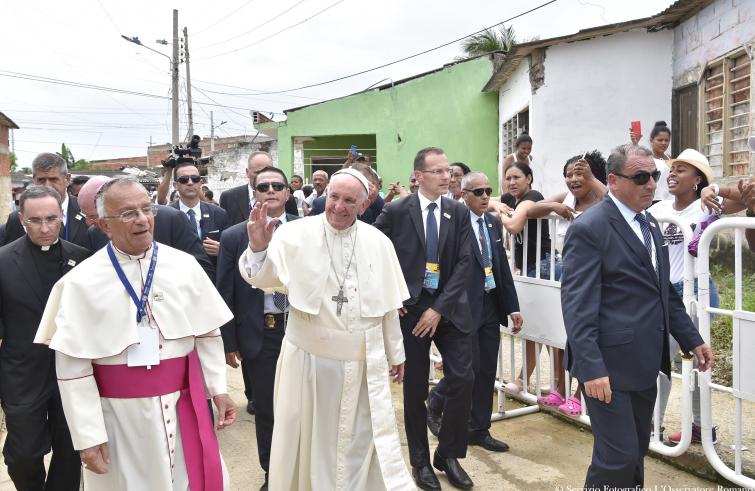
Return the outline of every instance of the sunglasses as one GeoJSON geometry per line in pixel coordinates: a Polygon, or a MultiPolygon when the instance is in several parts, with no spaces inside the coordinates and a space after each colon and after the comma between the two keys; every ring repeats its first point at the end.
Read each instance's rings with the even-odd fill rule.
{"type": "Polygon", "coordinates": [[[267,192],[272,185],[273,191],[279,192],[285,189],[286,185],[281,182],[275,182],[269,183],[264,183],[256,184],[255,188],[257,191],[262,193],[267,192]]]}
{"type": "Polygon", "coordinates": [[[194,183],[198,183],[201,181],[201,177],[198,175],[184,175],[177,178],[176,181],[181,184],[188,184],[189,182],[190,181],[194,183]]]}
{"type": "Polygon", "coordinates": [[[484,194],[488,195],[486,196],[491,196],[492,192],[492,188],[490,187],[486,187],[486,188],[466,189],[464,189],[464,191],[470,192],[475,195],[475,196],[480,197],[484,194]]]}
{"type": "Polygon", "coordinates": [[[641,186],[647,184],[651,177],[656,183],[658,181],[661,175],[661,170],[655,170],[654,172],[650,173],[642,171],[632,176],[628,176],[623,174],[614,172],[613,174],[620,177],[633,181],[635,185],[641,186]]]}

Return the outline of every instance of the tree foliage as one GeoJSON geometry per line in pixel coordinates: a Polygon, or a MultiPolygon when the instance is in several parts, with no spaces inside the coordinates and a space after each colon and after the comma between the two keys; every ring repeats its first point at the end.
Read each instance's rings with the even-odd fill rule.
{"type": "Polygon", "coordinates": [[[478,34],[465,38],[462,42],[462,47],[467,57],[472,57],[487,54],[496,51],[507,53],[516,45],[516,34],[513,26],[506,26],[502,24],[496,28],[490,28],[478,34]]]}
{"type": "Polygon", "coordinates": [[[82,170],[91,168],[91,164],[87,160],[83,159],[76,160],[71,149],[64,143],[61,144],[61,151],[57,153],[66,161],[68,169],[77,169],[82,170]]]}

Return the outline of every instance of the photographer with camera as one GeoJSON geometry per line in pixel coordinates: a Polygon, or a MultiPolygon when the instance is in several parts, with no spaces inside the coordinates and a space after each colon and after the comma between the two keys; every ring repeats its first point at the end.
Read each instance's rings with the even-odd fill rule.
{"type": "MultiPolygon", "coordinates": [[[[171,150],[168,159],[161,161],[164,168],[163,178],[157,189],[157,204],[164,205],[168,204],[168,197],[172,175],[174,170],[179,164],[188,163],[195,165],[202,155],[202,149],[198,146],[202,138],[198,135],[193,135],[188,147],[178,146],[174,146],[171,150]]],[[[204,195],[200,193],[200,199],[204,200],[204,195]]]]}

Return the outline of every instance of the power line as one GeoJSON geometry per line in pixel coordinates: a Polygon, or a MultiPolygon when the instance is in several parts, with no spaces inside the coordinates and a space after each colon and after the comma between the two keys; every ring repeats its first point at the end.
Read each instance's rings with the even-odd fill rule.
{"type": "Polygon", "coordinates": [[[271,38],[305,23],[311,20],[344,1],[345,0],[339,0],[309,17],[265,37],[255,42],[237,49],[195,60],[198,61],[216,58],[241,51],[257,45],[271,38]]]}
{"type": "MultiPolygon", "coordinates": [[[[0,76],[53,84],[108,92],[145,97],[164,100],[170,100],[170,97],[122,89],[70,81],[17,72],[4,71],[0,70],[0,76]]],[[[218,103],[196,102],[196,104],[235,109],[247,111],[252,110],[249,108],[224,105],[218,103]]],[[[264,110],[259,111],[280,114],[276,112],[264,110]]]]}
{"type": "MultiPolygon", "coordinates": [[[[260,89],[257,89],[245,87],[202,80],[196,79],[192,81],[212,85],[233,88],[249,91],[256,92],[264,92],[260,89]]],[[[204,89],[207,91],[213,93],[225,95],[238,96],[243,96],[247,95],[252,96],[257,94],[251,93],[227,93],[208,90],[210,89],[204,89]]],[[[286,97],[296,98],[303,99],[307,99],[315,101],[320,101],[323,99],[312,97],[293,94],[287,94],[286,97]]]]}
{"type": "Polygon", "coordinates": [[[378,70],[428,53],[448,46],[459,42],[467,38],[496,27],[502,24],[513,20],[540,9],[557,1],[558,0],[550,0],[538,6],[509,18],[490,26],[440,45],[422,51],[378,66],[326,81],[289,89],[276,91],[261,92],[255,95],[265,95],[280,94],[321,86],[351,78],[378,70]]]}
{"type": "MultiPolygon", "coordinates": [[[[257,0],[249,0],[249,1],[240,6],[229,13],[208,26],[194,33],[193,32],[193,36],[197,36],[199,34],[208,30],[240,10],[257,0]]],[[[193,48],[196,49],[198,48],[193,48]]]]}
{"type": "Polygon", "coordinates": [[[302,3],[308,0],[300,0],[292,6],[267,20],[262,22],[248,30],[243,33],[221,41],[206,45],[200,46],[193,49],[200,50],[226,43],[247,35],[248,34],[255,31],[273,21],[292,10],[302,3]]]}

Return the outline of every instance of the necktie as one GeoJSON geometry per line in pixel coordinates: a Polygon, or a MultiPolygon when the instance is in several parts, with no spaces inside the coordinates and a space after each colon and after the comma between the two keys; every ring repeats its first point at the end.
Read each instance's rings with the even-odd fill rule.
{"type": "Polygon", "coordinates": [[[427,207],[428,213],[426,221],[426,261],[429,263],[438,263],[438,233],[437,222],[434,213],[435,208],[437,207],[437,203],[430,203],[427,207]]]}
{"type": "MultiPolygon", "coordinates": [[[[285,294],[278,292],[273,292],[273,302],[276,308],[278,308],[281,312],[285,312],[286,310],[287,299],[285,294]]],[[[275,231],[283,222],[279,221],[275,226],[275,231]]]]}
{"type": "MultiPolygon", "coordinates": [[[[652,257],[653,253],[652,244],[652,238],[649,225],[647,219],[644,214],[640,213],[635,214],[635,219],[640,225],[643,237],[644,244],[646,248],[652,264],[652,257]]],[[[655,266],[656,274],[657,272],[657,266],[655,266]]]]}
{"type": "Polygon", "coordinates": [[[478,224],[478,231],[479,239],[481,246],[481,253],[484,267],[491,267],[492,265],[487,241],[485,233],[484,224],[483,218],[478,218],[477,222],[478,224]]]}
{"type": "Polygon", "coordinates": [[[199,227],[199,225],[196,219],[196,215],[194,210],[190,208],[187,212],[190,222],[194,229],[196,231],[199,238],[201,241],[201,233],[199,227]]]}

